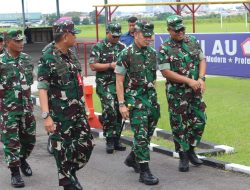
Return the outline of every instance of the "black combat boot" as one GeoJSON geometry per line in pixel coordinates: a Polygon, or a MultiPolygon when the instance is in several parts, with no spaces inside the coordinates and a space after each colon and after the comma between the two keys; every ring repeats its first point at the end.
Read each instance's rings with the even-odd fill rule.
{"type": "Polygon", "coordinates": [[[21,158],[20,157],[21,165],[20,167],[22,172],[25,176],[32,176],[32,171],[30,166],[25,159],[21,158]]]}
{"type": "Polygon", "coordinates": [[[188,172],[189,170],[189,162],[187,152],[180,151],[179,154],[179,159],[180,157],[179,164],[179,171],[182,172],[188,172]]]}
{"type": "Polygon", "coordinates": [[[187,153],[188,153],[188,156],[189,160],[193,165],[198,166],[204,163],[203,162],[203,161],[198,158],[194,151],[194,147],[192,146],[190,146],[190,148],[187,153]]]}
{"type": "Polygon", "coordinates": [[[129,154],[124,162],[126,166],[127,165],[128,167],[132,167],[136,173],[139,173],[140,171],[140,165],[136,162],[135,157],[135,155],[133,151],[131,151],[130,154],[129,154]]]}
{"type": "Polygon", "coordinates": [[[149,170],[148,162],[144,163],[140,163],[140,175],[139,182],[141,182],[147,185],[155,185],[159,183],[159,179],[151,173],[150,168],[149,170]]]}
{"type": "Polygon", "coordinates": [[[25,186],[25,184],[20,174],[19,167],[12,167],[11,169],[10,167],[11,173],[11,185],[15,188],[20,188],[25,186]]]}
{"type": "Polygon", "coordinates": [[[127,148],[120,143],[120,139],[121,138],[117,137],[112,138],[114,139],[114,150],[121,151],[125,151],[126,149],[127,148]]]}
{"type": "Polygon", "coordinates": [[[78,190],[71,184],[69,185],[62,186],[64,187],[64,190],[78,190]]]}
{"type": "Polygon", "coordinates": [[[108,154],[112,154],[114,150],[114,144],[113,137],[106,137],[106,151],[108,154]]]}
{"type": "Polygon", "coordinates": [[[71,186],[74,186],[76,190],[82,190],[83,188],[78,180],[78,179],[76,175],[76,169],[72,169],[71,174],[75,179],[76,181],[74,185],[71,186]]]}

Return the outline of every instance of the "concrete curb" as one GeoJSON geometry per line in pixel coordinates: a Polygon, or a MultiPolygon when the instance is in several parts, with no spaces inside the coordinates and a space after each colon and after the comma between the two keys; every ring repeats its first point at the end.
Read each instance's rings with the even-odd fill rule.
{"type": "MultiPolygon", "coordinates": [[[[198,157],[203,160],[204,164],[204,165],[225,170],[248,174],[250,175],[250,167],[238,164],[225,162],[211,158],[208,158],[204,156],[209,154],[212,155],[217,155],[220,153],[227,153],[229,154],[234,152],[234,148],[224,145],[218,145],[208,142],[202,141],[198,147],[203,149],[197,151],[198,157]]],[[[150,146],[150,150],[156,152],[167,155],[172,157],[177,158],[179,157],[178,153],[165,147],[151,143],[150,146]]],[[[172,137],[171,133],[168,132],[158,128],[157,127],[154,133],[154,136],[161,137],[167,140],[171,141],[172,137]]],[[[102,129],[98,129],[92,128],[92,133],[94,137],[99,138],[104,138],[102,129]]],[[[121,138],[121,142],[130,146],[132,146],[133,142],[133,139],[129,137],[123,136],[121,138]]],[[[32,100],[34,105],[40,106],[39,98],[32,96],[32,100]]],[[[129,122],[126,122],[125,128],[129,126],[129,122]]],[[[99,117],[102,115],[99,113],[94,113],[99,117]]]]}
{"type": "MultiPolygon", "coordinates": [[[[216,148],[216,146],[224,147],[223,146],[228,147],[224,145],[215,145],[211,143],[205,142],[207,143],[202,142],[205,143],[201,146],[208,146],[208,144],[213,145],[214,149],[202,150],[197,151],[198,155],[199,158],[203,160],[204,164],[204,165],[225,170],[248,174],[250,175],[250,167],[242,165],[231,163],[226,162],[203,156],[202,155],[210,154],[215,155],[222,152],[226,153],[228,151],[227,150],[220,148],[216,148]]],[[[151,143],[150,146],[150,150],[156,152],[170,156],[175,158],[179,158],[179,154],[174,151],[162,146],[151,143]]],[[[94,137],[99,138],[104,138],[102,129],[98,129],[92,128],[92,133],[94,137]]],[[[131,146],[133,143],[133,139],[129,137],[123,136],[121,136],[121,142],[127,145],[131,146]]],[[[158,131],[162,131],[161,129],[158,131]]]]}

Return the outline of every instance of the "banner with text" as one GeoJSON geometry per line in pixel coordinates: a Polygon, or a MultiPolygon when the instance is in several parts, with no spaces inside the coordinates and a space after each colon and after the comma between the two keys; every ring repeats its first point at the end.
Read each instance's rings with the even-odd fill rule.
{"type": "MultiPolygon", "coordinates": [[[[197,33],[193,34],[189,34],[195,36],[199,42],[206,57],[207,67],[207,74],[214,75],[233,76],[250,78],[250,33],[222,33],[204,34],[200,34],[197,33]]],[[[160,45],[170,36],[167,34],[155,34],[155,48],[158,52],[160,45]]]]}

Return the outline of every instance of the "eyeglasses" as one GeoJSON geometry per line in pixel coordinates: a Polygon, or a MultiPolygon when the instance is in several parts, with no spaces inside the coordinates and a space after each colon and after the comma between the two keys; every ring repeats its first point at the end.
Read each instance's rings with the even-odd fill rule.
{"type": "Polygon", "coordinates": [[[185,30],[184,26],[183,28],[181,28],[178,30],[172,30],[176,33],[178,33],[186,31],[185,30]]]}

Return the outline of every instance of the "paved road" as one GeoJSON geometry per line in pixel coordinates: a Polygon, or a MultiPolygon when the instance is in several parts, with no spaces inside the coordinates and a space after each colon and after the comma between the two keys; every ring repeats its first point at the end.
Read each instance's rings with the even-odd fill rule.
{"type": "MultiPolygon", "coordinates": [[[[229,172],[205,166],[199,167],[190,166],[190,172],[186,173],[177,172],[178,160],[158,153],[152,153],[150,166],[153,173],[159,177],[160,183],[156,186],[147,186],[139,182],[138,183],[139,174],[134,173],[132,169],[126,167],[123,163],[126,156],[129,152],[129,146],[127,152],[117,152],[111,155],[107,155],[105,152],[105,142],[101,139],[95,139],[96,146],[95,147],[89,163],[78,173],[79,179],[85,190],[143,190],[148,190],[152,189],[159,190],[234,190],[245,190],[250,188],[250,177],[248,176],[237,173],[229,172]]],[[[57,174],[54,158],[46,152],[46,146],[47,136],[43,128],[42,120],[39,116],[40,112],[38,107],[35,107],[35,111],[37,122],[37,143],[32,154],[28,160],[32,167],[34,175],[31,177],[24,177],[26,184],[25,190],[56,190],[63,189],[58,187],[57,174]]],[[[10,187],[10,174],[3,160],[2,143],[0,146],[0,190],[10,190],[15,189],[10,187]]]]}

